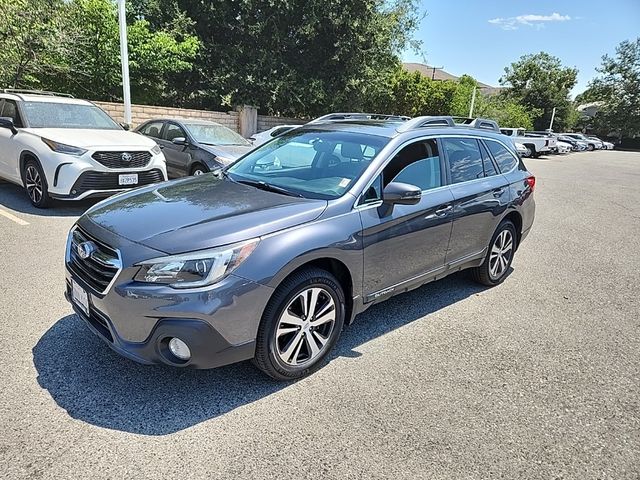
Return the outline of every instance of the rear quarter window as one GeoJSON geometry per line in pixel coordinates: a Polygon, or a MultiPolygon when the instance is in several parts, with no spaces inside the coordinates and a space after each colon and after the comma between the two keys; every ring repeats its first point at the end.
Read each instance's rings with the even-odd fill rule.
{"type": "Polygon", "coordinates": [[[519,161],[514,154],[505,147],[499,143],[493,140],[485,139],[485,141],[499,168],[502,173],[505,173],[515,168],[519,161]]]}

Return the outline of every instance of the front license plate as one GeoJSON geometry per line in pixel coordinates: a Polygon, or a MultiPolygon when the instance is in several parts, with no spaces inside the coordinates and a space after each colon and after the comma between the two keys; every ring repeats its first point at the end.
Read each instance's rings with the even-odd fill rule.
{"type": "Polygon", "coordinates": [[[137,185],[138,183],[138,174],[136,173],[134,174],[120,174],[119,177],[119,185],[123,186],[128,185],[137,185]]]}
{"type": "Polygon", "coordinates": [[[72,299],[77,306],[89,317],[89,308],[88,293],[80,286],[76,282],[72,280],[72,299]]]}

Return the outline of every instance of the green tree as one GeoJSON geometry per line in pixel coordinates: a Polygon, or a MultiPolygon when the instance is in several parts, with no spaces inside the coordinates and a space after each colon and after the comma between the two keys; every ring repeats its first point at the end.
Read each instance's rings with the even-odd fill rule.
{"type": "Polygon", "coordinates": [[[601,75],[589,84],[587,91],[577,97],[576,101],[583,103],[598,101],[603,103],[593,121],[593,128],[602,134],[607,135],[615,131],[621,136],[632,137],[640,134],[640,37],[632,41],[624,41],[617,46],[615,56],[604,55],[602,59],[602,64],[598,70],[601,75]]]}
{"type": "Polygon", "coordinates": [[[40,79],[44,75],[55,75],[64,74],[69,71],[69,61],[70,47],[76,40],[75,33],[65,28],[67,19],[67,4],[62,0],[0,0],[0,86],[38,88],[43,86],[40,79]]]}
{"type": "Polygon", "coordinates": [[[534,129],[534,118],[541,116],[542,110],[533,108],[529,108],[514,100],[501,95],[492,95],[490,96],[478,95],[476,99],[474,115],[480,117],[494,119],[501,127],[534,129]]]}
{"type": "Polygon", "coordinates": [[[188,92],[183,100],[190,105],[216,108],[222,105],[252,104],[261,108],[261,112],[312,116],[332,110],[362,110],[374,96],[383,96],[384,85],[389,85],[398,65],[398,54],[411,44],[411,35],[417,24],[416,0],[285,0],[246,0],[222,2],[203,2],[199,0],[133,0],[135,14],[149,21],[153,29],[165,29],[174,23],[177,15],[192,22],[191,28],[202,44],[194,70],[183,78],[182,84],[188,92]]]}
{"type": "Polygon", "coordinates": [[[505,73],[500,80],[501,85],[508,87],[503,94],[506,98],[521,104],[528,110],[536,113],[533,119],[533,127],[539,131],[549,127],[554,106],[556,110],[554,125],[554,130],[561,131],[567,128],[572,114],[573,106],[569,97],[570,92],[577,82],[577,69],[563,66],[559,59],[544,52],[536,54],[523,56],[516,62],[505,68],[505,73]]]}

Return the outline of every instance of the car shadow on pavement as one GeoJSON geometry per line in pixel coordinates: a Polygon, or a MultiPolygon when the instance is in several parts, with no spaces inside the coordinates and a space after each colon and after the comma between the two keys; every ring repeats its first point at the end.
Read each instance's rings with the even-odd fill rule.
{"type": "Polygon", "coordinates": [[[34,207],[29,200],[24,188],[14,184],[0,180],[0,205],[14,211],[34,215],[52,217],[80,216],[100,199],[88,199],[77,201],[53,201],[49,208],[43,209],[34,207]]]}
{"type": "MultiPolygon", "coordinates": [[[[33,358],[40,386],[48,391],[59,406],[66,410],[71,417],[105,428],[146,435],[167,435],[219,416],[242,406],[259,400],[291,385],[271,379],[246,362],[210,370],[185,370],[159,366],[144,366],[123,358],[110,349],[86,327],[82,320],[75,315],[68,315],[57,322],[44,334],[33,349],[33,358]]],[[[346,327],[330,359],[341,356],[357,357],[356,347],[477,293],[485,289],[468,279],[464,273],[459,273],[438,282],[432,283],[374,306],[359,316],[353,325],[346,327]]]]}

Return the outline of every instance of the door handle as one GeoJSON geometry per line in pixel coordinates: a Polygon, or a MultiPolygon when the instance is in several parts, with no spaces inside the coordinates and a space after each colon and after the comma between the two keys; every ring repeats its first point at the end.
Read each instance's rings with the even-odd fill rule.
{"type": "Polygon", "coordinates": [[[448,205],[444,207],[438,209],[434,212],[436,216],[441,217],[445,216],[454,208],[450,205],[448,205]]]}
{"type": "Polygon", "coordinates": [[[163,145],[159,145],[160,150],[161,149],[164,149],[166,147],[163,145]]]}
{"type": "Polygon", "coordinates": [[[493,190],[493,196],[496,197],[501,197],[505,190],[505,188],[503,187],[499,188],[497,188],[493,190]]]}

